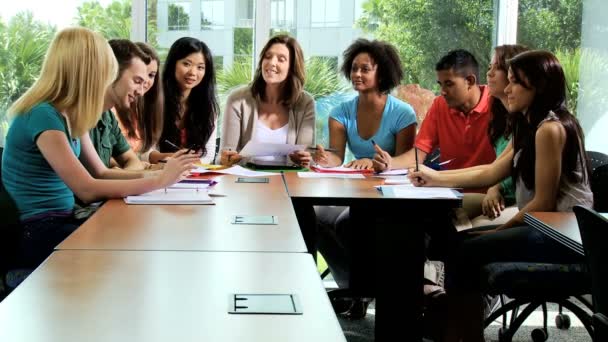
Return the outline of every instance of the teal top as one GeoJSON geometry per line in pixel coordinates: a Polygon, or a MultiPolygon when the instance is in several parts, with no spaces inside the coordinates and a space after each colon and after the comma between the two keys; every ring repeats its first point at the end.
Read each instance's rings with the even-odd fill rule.
{"type": "MultiPolygon", "coordinates": [[[[507,206],[515,203],[515,186],[513,182],[512,177],[509,177],[500,182],[501,186],[501,192],[507,206]]],[[[495,142],[494,146],[497,158],[506,148],[509,144],[510,140],[504,137],[505,136],[500,136],[498,140],[495,142]]]]}
{"type": "Polygon", "coordinates": [[[40,103],[27,112],[17,115],[12,122],[7,134],[2,160],[2,181],[7,191],[15,202],[19,211],[21,220],[41,216],[53,212],[68,212],[74,209],[74,194],[52,168],[43,156],[36,143],[40,134],[49,130],[54,130],[63,132],[76,157],[80,155],[80,138],[72,139],[69,134],[65,118],[50,103],[40,103]]]}
{"type": "Polygon", "coordinates": [[[90,130],[89,134],[92,142],[101,160],[107,168],[111,167],[111,157],[117,157],[126,152],[131,148],[121,131],[117,119],[111,111],[105,111],[102,115],[96,126],[90,130]]]}

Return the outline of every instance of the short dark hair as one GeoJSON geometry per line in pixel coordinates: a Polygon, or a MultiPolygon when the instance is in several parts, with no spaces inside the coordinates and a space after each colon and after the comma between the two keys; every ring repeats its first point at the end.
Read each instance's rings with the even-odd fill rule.
{"type": "Polygon", "coordinates": [[[134,43],[127,39],[113,39],[108,41],[109,44],[117,60],[119,67],[118,74],[115,80],[117,80],[121,77],[124,70],[130,67],[133,58],[139,58],[147,65],[150,63],[151,59],[145,52],[134,43]]]}
{"type": "Polygon", "coordinates": [[[472,73],[476,78],[476,82],[479,83],[479,66],[476,59],[469,51],[462,49],[457,49],[449,52],[438,61],[435,67],[436,71],[448,70],[452,69],[456,74],[462,77],[466,77],[472,73]]]}
{"type": "Polygon", "coordinates": [[[398,52],[391,44],[381,41],[375,40],[371,41],[366,39],[360,38],[351,44],[343,53],[343,63],[341,67],[341,71],[348,80],[351,81],[351,75],[352,64],[357,55],[364,53],[368,53],[377,66],[376,74],[378,85],[378,90],[385,94],[398,85],[399,85],[403,77],[403,72],[398,52]]]}

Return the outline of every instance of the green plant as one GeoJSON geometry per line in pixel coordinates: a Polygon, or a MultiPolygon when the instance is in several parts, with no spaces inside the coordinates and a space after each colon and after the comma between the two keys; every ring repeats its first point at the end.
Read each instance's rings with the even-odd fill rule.
{"type": "Polygon", "coordinates": [[[110,39],[120,38],[129,39],[131,27],[131,0],[114,0],[104,8],[98,1],[87,1],[77,8],[77,14],[75,20],[77,25],[89,28],[102,34],[105,38],[110,39]]]}
{"type": "Polygon", "coordinates": [[[348,86],[342,82],[336,68],[335,64],[332,60],[321,58],[309,58],[306,63],[306,81],[304,87],[307,92],[315,99],[337,93],[341,93],[347,90],[348,86]]]}
{"type": "Polygon", "coordinates": [[[580,82],[579,81],[580,70],[581,50],[577,48],[573,50],[560,50],[556,52],[556,56],[560,62],[565,74],[567,89],[567,96],[568,108],[575,116],[577,112],[577,105],[580,82]]]}
{"type": "Polygon", "coordinates": [[[0,122],[4,122],[6,118],[6,111],[10,105],[30,87],[38,76],[47,49],[56,31],[54,26],[35,21],[31,12],[27,11],[16,14],[6,26],[0,19],[0,122]]]}

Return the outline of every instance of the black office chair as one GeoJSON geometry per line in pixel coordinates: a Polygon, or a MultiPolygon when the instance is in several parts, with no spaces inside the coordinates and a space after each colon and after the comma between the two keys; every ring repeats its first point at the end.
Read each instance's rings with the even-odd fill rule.
{"type": "MultiPolygon", "coordinates": [[[[4,293],[0,293],[0,301],[15,288],[30,274],[32,270],[26,268],[22,268],[17,257],[17,248],[21,233],[21,228],[17,208],[13,200],[4,188],[3,184],[0,180],[0,216],[3,222],[0,228],[0,277],[4,293]]],[[[0,160],[2,159],[3,149],[4,148],[0,147],[0,160]]],[[[2,169],[0,165],[0,178],[2,169]]]]}
{"type": "MultiPolygon", "coordinates": [[[[591,281],[589,272],[586,264],[552,264],[530,263],[494,263],[486,265],[483,269],[484,289],[488,294],[500,297],[501,305],[498,309],[492,312],[486,320],[486,326],[502,316],[503,320],[503,326],[499,331],[499,341],[510,341],[517,330],[533,311],[540,306],[543,310],[543,328],[532,330],[532,341],[544,341],[548,339],[546,303],[557,303],[559,307],[559,312],[555,320],[556,326],[560,329],[568,329],[570,325],[570,317],[561,310],[565,307],[579,318],[592,337],[593,336],[592,317],[571,298],[575,298],[588,309],[592,311],[592,303],[585,295],[591,292],[591,281]],[[511,312],[511,319],[508,325],[506,313],[511,312]],[[519,308],[527,304],[520,314],[519,308]],[[512,299],[507,304],[505,296],[512,299]]],[[[594,194],[594,205],[597,210],[605,211],[608,206],[608,156],[598,152],[588,152],[591,166],[591,187],[594,194]]]]}
{"type": "Polygon", "coordinates": [[[608,269],[606,266],[608,262],[608,251],[605,245],[608,240],[608,219],[599,214],[595,211],[584,207],[576,206],[574,210],[578,223],[588,265],[590,270],[592,282],[592,292],[595,315],[594,316],[594,326],[595,330],[594,341],[607,341],[608,337],[607,333],[608,321],[605,316],[608,315],[608,293],[605,292],[608,287],[608,269]]]}

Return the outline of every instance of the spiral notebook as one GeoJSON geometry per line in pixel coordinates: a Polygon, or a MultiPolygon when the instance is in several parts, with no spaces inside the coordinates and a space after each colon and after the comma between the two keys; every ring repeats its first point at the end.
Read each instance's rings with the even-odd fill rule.
{"type": "Polygon", "coordinates": [[[181,204],[202,205],[206,205],[215,204],[213,200],[209,195],[206,189],[202,190],[189,188],[168,188],[153,191],[139,195],[133,196],[128,196],[123,200],[128,204],[170,204],[177,205],[181,204]]]}

